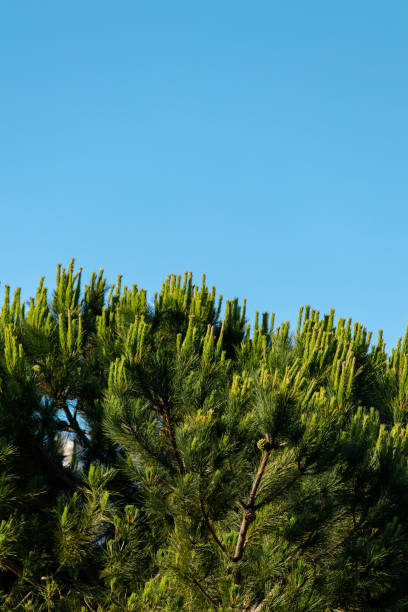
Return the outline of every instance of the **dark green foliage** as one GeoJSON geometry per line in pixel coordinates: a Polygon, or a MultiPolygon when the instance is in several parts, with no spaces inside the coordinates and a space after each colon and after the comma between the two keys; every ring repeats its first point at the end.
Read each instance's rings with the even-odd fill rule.
{"type": "Polygon", "coordinates": [[[335,324],[333,311],[322,317],[308,306],[300,311],[296,334],[286,322],[275,328],[274,317],[257,315],[253,329],[245,322],[245,302],[228,301],[221,316],[222,298],[205,284],[195,285],[191,275],[168,277],[150,305],[145,291],[121,286],[121,277],[109,289],[101,270],[83,290],[73,261],[66,271],[58,266],[56,289],[50,297],[42,279],[35,298],[21,305],[19,289],[12,301],[7,287],[0,322],[0,610],[200,612],[206,610],[227,612],[408,610],[408,334],[387,356],[381,332],[375,345],[363,325],[342,319],[335,324]]]}

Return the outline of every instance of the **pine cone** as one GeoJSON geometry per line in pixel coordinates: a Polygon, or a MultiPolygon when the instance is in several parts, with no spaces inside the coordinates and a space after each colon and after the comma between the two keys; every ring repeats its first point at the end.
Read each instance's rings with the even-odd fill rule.
{"type": "Polygon", "coordinates": [[[265,438],[261,438],[263,439],[258,440],[257,445],[258,449],[262,451],[264,450],[267,443],[267,440],[265,438]]]}

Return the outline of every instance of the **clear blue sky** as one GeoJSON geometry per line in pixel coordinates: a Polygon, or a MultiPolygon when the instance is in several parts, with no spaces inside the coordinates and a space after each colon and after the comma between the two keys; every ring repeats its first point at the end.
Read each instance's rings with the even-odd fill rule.
{"type": "Polygon", "coordinates": [[[3,2],[0,8],[0,282],[22,287],[26,297],[32,294],[40,276],[45,273],[49,288],[54,288],[56,262],[67,264],[73,255],[87,277],[102,266],[111,281],[121,272],[128,283],[136,282],[150,291],[157,289],[168,273],[192,270],[198,280],[203,271],[226,297],[247,297],[251,315],[256,309],[276,312],[278,320],[296,320],[298,305],[307,303],[326,312],[333,305],[338,315],[351,316],[375,331],[382,327],[389,347],[405,329],[408,312],[407,256],[408,196],[408,4],[405,0],[313,1],[159,1],[153,2],[76,0],[3,2]]]}

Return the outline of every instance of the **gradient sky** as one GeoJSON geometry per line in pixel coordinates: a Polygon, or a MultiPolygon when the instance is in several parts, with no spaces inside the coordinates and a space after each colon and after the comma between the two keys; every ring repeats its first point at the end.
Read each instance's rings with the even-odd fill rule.
{"type": "Polygon", "coordinates": [[[308,303],[324,312],[334,305],[338,316],[351,316],[375,332],[382,327],[389,348],[404,331],[408,314],[407,262],[408,186],[408,3],[404,0],[314,1],[167,1],[20,0],[0,4],[0,285],[22,286],[25,298],[34,293],[39,277],[45,273],[48,287],[54,288],[56,263],[68,264],[73,255],[87,278],[102,266],[112,282],[122,272],[126,281],[156,291],[168,273],[192,270],[198,281],[203,272],[225,297],[247,297],[250,316],[256,309],[276,312],[277,319],[296,321],[298,306],[308,303]]]}

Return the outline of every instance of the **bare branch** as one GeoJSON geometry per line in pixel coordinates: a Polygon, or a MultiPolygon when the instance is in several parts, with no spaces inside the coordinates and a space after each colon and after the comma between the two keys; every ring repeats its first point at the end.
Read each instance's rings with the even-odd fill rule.
{"type": "Polygon", "coordinates": [[[87,431],[82,430],[76,418],[72,415],[70,410],[67,405],[65,400],[60,401],[59,405],[62,409],[68,421],[69,425],[72,429],[73,432],[77,435],[84,447],[89,447],[89,441],[86,435],[87,431]]]}

